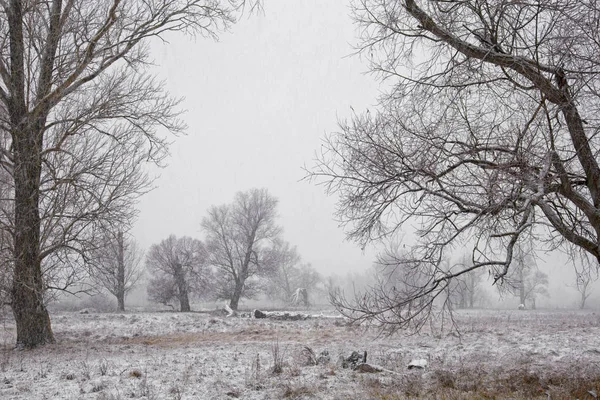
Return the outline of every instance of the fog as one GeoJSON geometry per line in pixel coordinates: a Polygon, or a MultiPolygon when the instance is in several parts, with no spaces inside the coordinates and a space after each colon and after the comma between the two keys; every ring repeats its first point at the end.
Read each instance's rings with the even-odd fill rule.
{"type": "MultiPolygon", "coordinates": [[[[139,204],[139,216],[132,233],[145,249],[172,234],[203,238],[199,223],[209,206],[231,202],[236,192],[255,187],[265,187],[279,199],[278,209],[285,240],[297,246],[304,262],[309,262],[323,275],[369,274],[377,251],[372,245],[361,251],[358,245],[345,240],[344,231],[334,217],[336,196],[327,197],[323,188],[304,180],[304,165],[310,166],[325,134],[337,130],[337,121],[373,106],[382,85],[371,75],[366,74],[368,65],[355,52],[356,32],[350,18],[347,2],[299,1],[292,4],[274,0],[264,2],[264,13],[245,17],[217,41],[200,37],[192,38],[171,34],[169,43],[155,42],[151,46],[156,66],[154,70],[173,96],[185,98],[181,106],[188,111],[182,116],[188,126],[186,136],[172,137],[171,155],[165,168],[151,170],[157,177],[154,190],[143,197],[139,204]]],[[[539,252],[538,267],[549,276],[549,296],[538,299],[538,307],[575,307],[579,298],[574,286],[575,275],[565,256],[557,252],[547,253],[539,252]]],[[[515,306],[514,298],[499,295],[488,279],[485,283],[488,306],[515,306]]],[[[588,302],[589,307],[600,306],[597,281],[588,302]]],[[[132,297],[132,301],[144,301],[145,291],[139,290],[132,297]]]]}
{"type": "Polygon", "coordinates": [[[372,264],[373,250],[361,251],[355,244],[344,241],[344,234],[333,218],[335,198],[327,197],[322,188],[301,180],[305,175],[302,167],[311,163],[325,133],[336,130],[337,120],[351,115],[351,107],[361,111],[375,102],[379,86],[373,78],[364,74],[367,68],[358,57],[351,57],[354,32],[346,2],[325,2],[314,0],[295,2],[293,8],[285,2],[264,1],[264,13],[244,18],[217,42],[202,38],[192,39],[174,35],[169,43],[154,43],[153,51],[158,76],[166,81],[167,88],[175,97],[184,97],[183,107],[187,110],[183,117],[189,128],[186,136],[174,138],[168,166],[160,171],[155,190],[143,197],[139,205],[140,215],[132,233],[145,249],[171,234],[202,238],[200,222],[209,206],[231,202],[235,193],[255,187],[266,187],[279,201],[280,224],[284,229],[284,239],[297,246],[304,262],[309,262],[322,273],[362,270],[372,264]]]}

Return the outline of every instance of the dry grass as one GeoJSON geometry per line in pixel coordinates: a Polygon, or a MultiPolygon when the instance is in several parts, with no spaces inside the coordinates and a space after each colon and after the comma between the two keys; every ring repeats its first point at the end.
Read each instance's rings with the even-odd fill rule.
{"type": "Polygon", "coordinates": [[[365,379],[363,383],[369,398],[383,400],[392,400],[410,398],[432,398],[450,400],[475,399],[551,399],[556,400],[579,399],[593,399],[592,392],[600,393],[600,372],[590,367],[588,370],[579,370],[568,369],[561,373],[555,372],[546,375],[534,373],[520,369],[515,369],[492,371],[477,370],[454,372],[447,370],[437,370],[430,372],[430,382],[423,376],[418,374],[403,376],[399,379],[389,380],[372,377],[365,379]]]}
{"type": "MultiPolygon", "coordinates": [[[[461,335],[426,331],[414,336],[380,337],[377,331],[351,328],[336,320],[276,321],[217,317],[209,315],[172,313],[106,314],[79,314],[57,315],[53,324],[57,338],[56,344],[29,351],[15,352],[6,345],[0,355],[0,370],[5,380],[0,387],[0,397],[22,400],[33,398],[92,398],[116,400],[128,398],[165,399],[204,398],[208,399],[241,398],[253,400],[269,398],[342,400],[347,399],[368,399],[391,400],[411,398],[462,399],[548,399],[592,399],[589,390],[600,392],[600,348],[598,344],[600,316],[592,313],[481,311],[457,315],[462,325],[461,335]],[[376,374],[358,373],[335,362],[355,351],[361,354],[368,350],[370,364],[383,367],[386,371],[376,374]],[[430,366],[424,370],[406,370],[412,359],[427,359],[430,366]],[[318,361],[325,350],[331,361],[318,361]]],[[[0,335],[0,344],[14,341],[14,329],[9,326],[0,335]]]]}
{"type": "Polygon", "coordinates": [[[286,399],[299,399],[314,398],[318,398],[315,391],[315,388],[306,384],[286,384],[284,388],[281,396],[286,399]]]}

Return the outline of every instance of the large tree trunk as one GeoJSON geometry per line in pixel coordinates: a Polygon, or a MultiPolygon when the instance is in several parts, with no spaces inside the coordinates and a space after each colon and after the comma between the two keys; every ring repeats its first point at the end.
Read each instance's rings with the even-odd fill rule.
{"type": "Polygon", "coordinates": [[[49,315],[43,300],[44,286],[41,269],[40,246],[39,181],[40,183],[42,135],[23,123],[13,134],[14,144],[15,224],[14,258],[15,258],[12,294],[12,308],[17,328],[17,347],[32,348],[41,345],[54,342],[49,315]]]}
{"type": "Polygon", "coordinates": [[[180,312],[187,312],[191,311],[189,300],[188,290],[183,269],[182,265],[176,263],[175,268],[175,277],[178,290],[178,298],[180,302],[180,312]]]}
{"type": "Polygon", "coordinates": [[[125,276],[124,253],[124,243],[123,234],[120,230],[117,234],[118,257],[117,264],[117,279],[116,296],[118,304],[118,311],[125,311],[125,276]]]}
{"type": "Polygon", "coordinates": [[[239,302],[240,299],[242,294],[243,286],[244,282],[240,282],[239,280],[235,282],[235,288],[229,305],[232,310],[236,311],[238,310],[239,302]]]}
{"type": "MultiPolygon", "coordinates": [[[[26,103],[24,56],[25,48],[23,37],[23,22],[22,5],[20,1],[11,1],[10,12],[7,13],[10,39],[10,95],[7,103],[10,120],[14,169],[13,174],[15,195],[14,208],[14,268],[11,304],[17,327],[17,347],[31,348],[48,343],[54,342],[49,315],[43,301],[44,285],[41,269],[40,244],[40,215],[39,211],[40,179],[42,163],[41,154],[43,146],[43,137],[48,109],[40,108],[34,116],[29,115],[26,103]]],[[[43,94],[50,84],[47,74],[52,72],[53,51],[47,51],[38,90],[43,94]]]]}

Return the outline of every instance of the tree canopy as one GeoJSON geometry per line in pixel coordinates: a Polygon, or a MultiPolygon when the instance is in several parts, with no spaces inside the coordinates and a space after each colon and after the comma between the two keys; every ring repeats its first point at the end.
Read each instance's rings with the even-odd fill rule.
{"type": "Polygon", "coordinates": [[[11,0],[0,5],[0,122],[2,129],[0,165],[9,176],[9,203],[0,227],[10,234],[10,255],[2,265],[10,269],[11,290],[10,301],[17,327],[17,345],[25,347],[33,347],[54,341],[44,296],[48,288],[65,289],[79,273],[86,253],[101,225],[112,223],[125,224],[130,221],[134,201],[149,189],[149,181],[142,168],[145,162],[160,162],[166,155],[167,141],[162,134],[163,129],[179,133],[185,126],[179,118],[178,99],[174,99],[165,92],[163,84],[148,73],[150,38],[162,38],[171,31],[213,37],[233,24],[245,0],[103,0],[97,1],[73,0],[29,1],[11,0]]]}
{"type": "Polygon", "coordinates": [[[376,317],[395,309],[399,325],[433,306],[433,300],[445,291],[451,280],[476,268],[488,268],[495,282],[501,282],[508,273],[516,245],[531,238],[552,248],[577,249],[600,261],[600,170],[598,159],[600,60],[599,24],[600,6],[596,0],[573,1],[555,0],[546,1],[472,0],[459,2],[404,0],[355,0],[351,8],[361,36],[357,51],[369,62],[370,69],[390,87],[379,99],[377,107],[340,122],[340,131],[329,135],[310,175],[339,197],[337,215],[346,225],[349,237],[362,244],[392,236],[403,229],[408,220],[417,227],[418,240],[405,261],[428,277],[419,290],[407,296],[395,296],[382,307],[376,304],[369,315],[376,317]],[[443,266],[443,261],[456,245],[470,245],[472,262],[468,268],[443,266]]]}

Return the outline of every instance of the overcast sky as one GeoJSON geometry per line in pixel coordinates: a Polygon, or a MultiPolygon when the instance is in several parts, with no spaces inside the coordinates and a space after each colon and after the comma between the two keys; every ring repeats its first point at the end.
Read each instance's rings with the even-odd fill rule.
{"type": "MultiPolygon", "coordinates": [[[[301,180],[304,176],[303,165],[310,165],[326,133],[337,130],[337,121],[351,115],[351,106],[358,112],[374,106],[380,85],[367,71],[367,64],[357,56],[352,56],[357,34],[349,16],[348,0],[264,0],[264,13],[243,18],[216,42],[209,39],[172,36],[168,44],[154,43],[152,49],[158,76],[165,80],[172,95],[186,98],[182,105],[187,111],[184,118],[189,128],[186,136],[174,138],[168,167],[160,171],[155,190],[143,197],[139,205],[140,215],[132,233],[145,249],[172,234],[203,239],[200,223],[208,207],[231,202],[237,191],[264,187],[279,199],[280,224],[284,229],[284,239],[297,246],[304,262],[309,262],[324,275],[363,271],[373,263],[375,250],[368,247],[364,252],[355,244],[344,240],[344,234],[333,216],[335,199],[324,194],[323,188],[301,180]]],[[[574,274],[564,255],[540,253],[538,266],[550,275],[550,293],[561,293],[558,299],[541,299],[541,304],[565,304],[565,295],[575,305],[574,274]]]]}
{"type": "Polygon", "coordinates": [[[183,117],[189,128],[186,136],[174,138],[168,167],[160,171],[156,189],[143,197],[139,205],[140,215],[132,233],[145,249],[172,234],[204,238],[199,224],[209,206],[232,202],[235,192],[265,186],[279,201],[280,224],[284,227],[284,239],[297,246],[304,260],[325,274],[364,269],[372,264],[374,251],[369,249],[363,253],[356,244],[344,241],[344,234],[333,216],[335,199],[324,194],[323,188],[301,180],[304,176],[303,165],[310,165],[326,133],[337,130],[337,121],[351,115],[351,106],[358,112],[374,105],[379,85],[372,76],[366,75],[367,65],[356,56],[352,56],[356,33],[349,15],[348,1],[298,0],[294,1],[264,0],[264,13],[242,18],[229,33],[222,34],[218,43],[209,39],[172,36],[168,44],[155,43],[152,49],[159,77],[166,80],[168,89],[175,97],[186,97],[183,106],[188,112],[183,117]]]}

